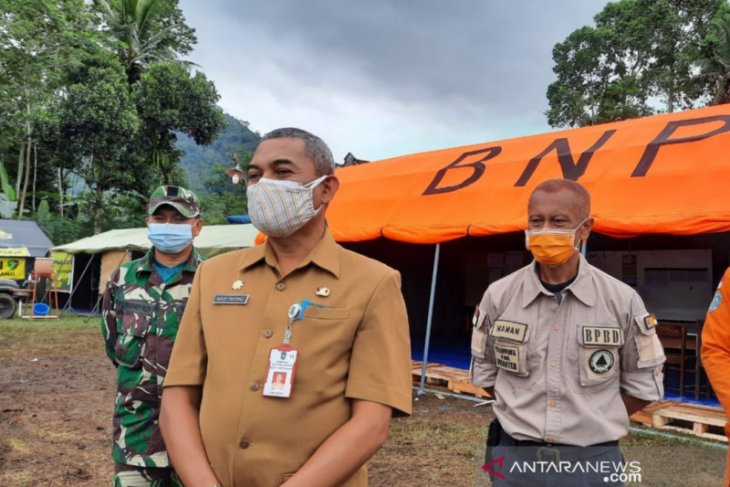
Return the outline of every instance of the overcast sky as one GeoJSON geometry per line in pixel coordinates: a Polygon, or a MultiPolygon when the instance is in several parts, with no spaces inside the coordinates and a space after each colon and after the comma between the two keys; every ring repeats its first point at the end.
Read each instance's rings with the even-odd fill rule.
{"type": "Polygon", "coordinates": [[[317,134],[329,144],[338,163],[350,152],[360,159],[375,160],[411,153],[550,131],[545,119],[547,86],[554,80],[551,55],[553,44],[564,40],[573,30],[592,23],[592,18],[608,2],[601,0],[357,0],[179,0],[188,23],[197,30],[198,44],[190,57],[214,81],[221,96],[220,105],[234,117],[250,122],[251,128],[262,133],[281,126],[297,126],[317,134]]]}

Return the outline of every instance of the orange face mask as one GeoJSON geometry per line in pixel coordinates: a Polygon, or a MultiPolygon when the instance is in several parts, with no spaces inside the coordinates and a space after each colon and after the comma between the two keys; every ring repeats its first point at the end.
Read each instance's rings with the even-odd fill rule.
{"type": "Polygon", "coordinates": [[[575,242],[575,236],[577,231],[583,224],[585,220],[574,229],[567,230],[561,229],[535,230],[525,230],[526,245],[537,262],[546,265],[558,265],[567,262],[574,254],[577,250],[575,242]]]}

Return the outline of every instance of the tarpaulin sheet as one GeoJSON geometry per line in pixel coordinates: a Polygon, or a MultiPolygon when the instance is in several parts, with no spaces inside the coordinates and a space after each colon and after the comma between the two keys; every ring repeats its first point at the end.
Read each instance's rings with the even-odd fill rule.
{"type": "Polygon", "coordinates": [[[707,108],[505,140],[415,154],[338,169],[336,173],[342,184],[327,213],[330,228],[337,241],[362,241],[381,237],[411,243],[439,243],[467,236],[485,236],[523,230],[526,225],[527,200],[532,189],[546,178],[576,179],[590,191],[592,199],[592,215],[597,219],[593,230],[614,237],[629,237],[645,234],[684,235],[730,231],[730,104],[707,108]]]}

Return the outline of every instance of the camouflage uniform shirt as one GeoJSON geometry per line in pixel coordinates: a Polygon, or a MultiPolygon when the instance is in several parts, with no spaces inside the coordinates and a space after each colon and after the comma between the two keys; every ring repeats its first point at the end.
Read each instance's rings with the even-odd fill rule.
{"type": "Polygon", "coordinates": [[[158,424],[162,386],[181,318],[191,289],[195,272],[201,260],[199,255],[194,249],[186,264],[166,284],[154,268],[153,261],[154,251],[150,250],[143,258],[124,264],[112,274],[105,290],[102,309],[102,329],[107,354],[117,368],[117,390],[113,420],[113,458],[119,463],[144,467],[166,467],[170,465],[158,424]]]}

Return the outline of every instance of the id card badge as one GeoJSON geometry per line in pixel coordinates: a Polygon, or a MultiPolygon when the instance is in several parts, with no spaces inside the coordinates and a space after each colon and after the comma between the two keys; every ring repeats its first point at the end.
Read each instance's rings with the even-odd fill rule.
{"type": "Polygon", "coordinates": [[[271,349],[269,359],[268,369],[266,379],[263,390],[263,395],[269,397],[290,398],[292,391],[299,352],[296,348],[286,345],[281,346],[271,349]]]}

